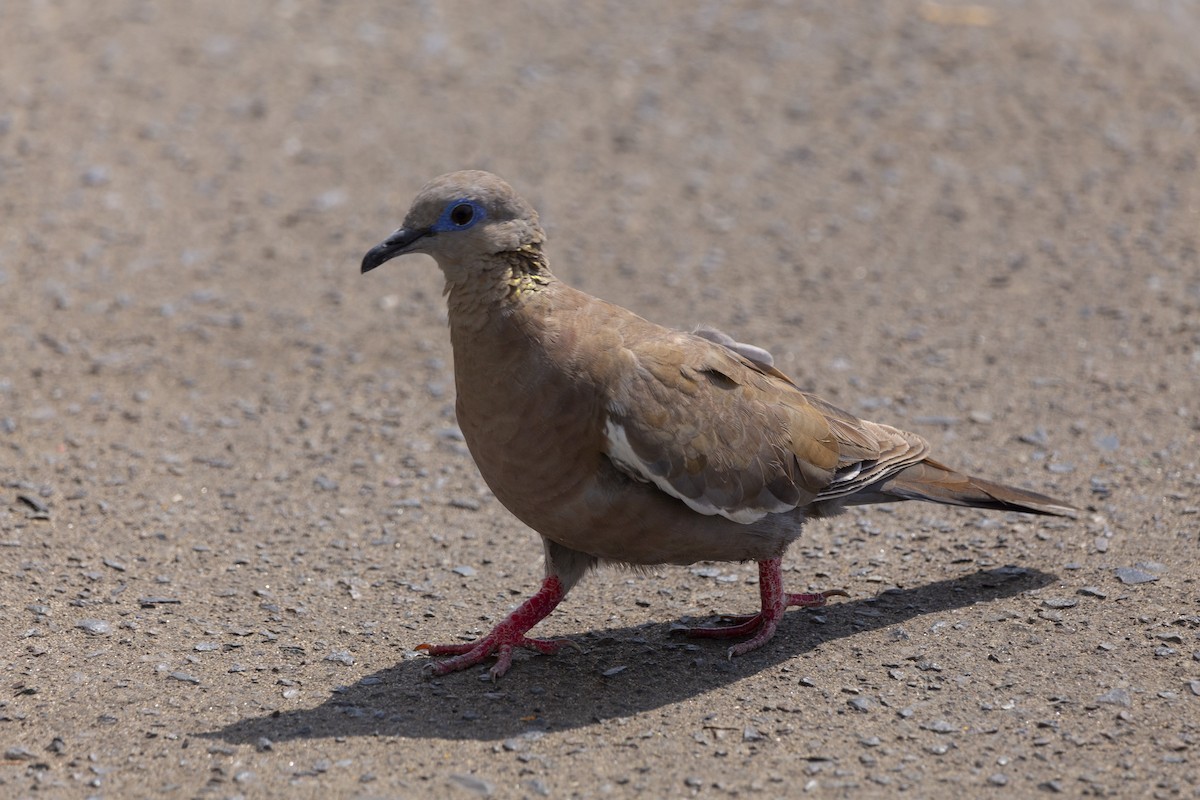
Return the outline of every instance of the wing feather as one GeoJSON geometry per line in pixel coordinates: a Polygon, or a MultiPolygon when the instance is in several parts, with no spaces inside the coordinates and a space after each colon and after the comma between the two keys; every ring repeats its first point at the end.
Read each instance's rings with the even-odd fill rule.
{"type": "Polygon", "coordinates": [[[661,330],[655,335],[625,346],[619,358],[619,373],[606,409],[604,432],[606,452],[617,468],[636,480],[651,483],[703,515],[718,514],[745,525],[770,514],[786,513],[814,502],[844,497],[923,459],[928,445],[918,436],[859,419],[799,389],[775,367],[768,351],[739,343],[712,328],[696,334],[661,330]]]}

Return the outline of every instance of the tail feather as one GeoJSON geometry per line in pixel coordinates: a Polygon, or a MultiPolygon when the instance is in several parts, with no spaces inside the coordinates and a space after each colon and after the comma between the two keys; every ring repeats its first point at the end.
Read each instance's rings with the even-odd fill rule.
{"type": "Polygon", "coordinates": [[[881,494],[904,500],[920,500],[944,504],[1056,516],[1077,517],[1079,510],[1068,504],[1042,494],[962,474],[933,460],[927,459],[904,469],[880,484],[876,491],[881,494]]]}

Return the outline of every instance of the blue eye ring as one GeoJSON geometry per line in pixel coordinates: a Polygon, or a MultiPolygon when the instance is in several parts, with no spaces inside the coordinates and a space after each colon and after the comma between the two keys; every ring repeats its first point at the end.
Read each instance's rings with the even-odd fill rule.
{"type": "Polygon", "coordinates": [[[482,205],[475,200],[467,199],[460,199],[447,204],[437,221],[431,229],[437,232],[445,232],[466,230],[486,218],[486,212],[482,205]]]}

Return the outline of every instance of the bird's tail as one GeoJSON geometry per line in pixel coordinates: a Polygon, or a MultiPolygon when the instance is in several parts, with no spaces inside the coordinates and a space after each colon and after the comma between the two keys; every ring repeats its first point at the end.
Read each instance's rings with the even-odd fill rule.
{"type": "Polygon", "coordinates": [[[927,459],[902,470],[881,483],[876,491],[881,494],[904,500],[920,500],[944,504],[1046,515],[1076,517],[1079,510],[1070,505],[1042,494],[1005,485],[960,473],[933,460],[927,459]]]}

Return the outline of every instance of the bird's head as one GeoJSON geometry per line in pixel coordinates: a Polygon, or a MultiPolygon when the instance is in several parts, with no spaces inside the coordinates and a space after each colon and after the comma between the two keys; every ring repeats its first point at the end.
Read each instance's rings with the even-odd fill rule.
{"type": "Polygon", "coordinates": [[[536,250],[545,239],[536,211],[503,180],[487,172],[470,170],[450,173],[434,179],[421,189],[406,216],[402,226],[364,256],[361,269],[365,273],[391,259],[408,253],[424,253],[433,257],[448,277],[478,265],[485,266],[498,254],[536,250]]]}

